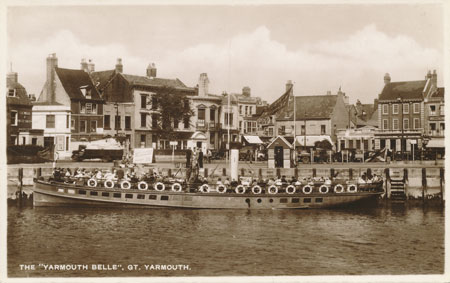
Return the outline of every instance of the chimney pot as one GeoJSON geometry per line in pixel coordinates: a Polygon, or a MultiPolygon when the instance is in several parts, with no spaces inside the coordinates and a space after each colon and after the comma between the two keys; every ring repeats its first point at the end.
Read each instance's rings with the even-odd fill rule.
{"type": "Polygon", "coordinates": [[[146,71],[147,77],[154,78],[156,77],[157,73],[157,69],[155,65],[155,63],[150,63],[152,64],[149,64],[146,71]]]}
{"type": "Polygon", "coordinates": [[[17,83],[18,81],[18,73],[16,72],[11,72],[7,74],[7,85],[14,83],[17,83]]]}
{"type": "Polygon", "coordinates": [[[389,74],[390,73],[386,73],[384,77],[384,81],[385,85],[389,84],[391,82],[391,78],[389,74]]]}
{"type": "Polygon", "coordinates": [[[122,59],[121,58],[117,58],[117,62],[115,66],[115,68],[116,72],[120,73],[124,72],[123,71],[122,59]]]}

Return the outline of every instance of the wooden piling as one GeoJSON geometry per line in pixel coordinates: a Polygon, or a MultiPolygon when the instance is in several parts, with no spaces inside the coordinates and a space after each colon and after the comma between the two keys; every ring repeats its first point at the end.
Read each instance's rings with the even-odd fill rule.
{"type": "Polygon", "coordinates": [[[385,194],[385,199],[387,202],[388,198],[388,194],[389,196],[388,190],[388,186],[390,183],[390,173],[389,168],[385,168],[384,172],[385,172],[386,179],[385,184],[386,191],[385,194]]]}
{"type": "Polygon", "coordinates": [[[406,168],[404,168],[403,176],[404,192],[405,193],[406,201],[409,199],[408,191],[409,183],[408,169],[406,168]]]}
{"type": "Polygon", "coordinates": [[[23,179],[23,168],[19,168],[18,172],[19,190],[19,206],[22,202],[22,195],[23,179]]]}
{"type": "Polygon", "coordinates": [[[427,186],[426,173],[426,168],[422,168],[422,193],[423,205],[425,202],[425,191],[427,186]]]}
{"type": "Polygon", "coordinates": [[[445,175],[444,172],[444,168],[440,168],[440,192],[441,204],[442,206],[444,202],[443,197],[443,188],[445,175]]]}

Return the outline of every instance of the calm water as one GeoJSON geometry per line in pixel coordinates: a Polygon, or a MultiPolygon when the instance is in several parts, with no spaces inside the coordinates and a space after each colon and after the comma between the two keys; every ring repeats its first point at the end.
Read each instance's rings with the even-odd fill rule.
{"type": "Polygon", "coordinates": [[[8,209],[8,270],[9,276],[186,276],[269,275],[410,274],[439,274],[444,272],[444,211],[438,208],[431,209],[398,207],[384,208],[379,207],[338,210],[246,211],[159,209],[97,209],[75,208],[20,208],[11,205],[8,209]],[[88,270],[62,271],[46,271],[38,264],[89,264],[88,270]],[[189,265],[189,270],[163,271],[145,269],[145,265],[159,265],[189,265]],[[92,270],[91,264],[118,265],[118,270],[102,271],[92,270]],[[20,264],[35,264],[36,271],[20,271],[20,264]],[[137,270],[128,271],[128,265],[135,265],[137,270]]]}

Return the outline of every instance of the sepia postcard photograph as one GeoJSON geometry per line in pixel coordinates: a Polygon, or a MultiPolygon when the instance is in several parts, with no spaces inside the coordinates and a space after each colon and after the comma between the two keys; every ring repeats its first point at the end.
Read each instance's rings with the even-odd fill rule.
{"type": "Polygon", "coordinates": [[[1,131],[1,247],[0,282],[448,282],[445,257],[446,163],[445,150],[445,100],[449,79],[449,1],[443,1],[350,2],[196,2],[106,1],[100,2],[4,1],[1,6],[2,43],[1,89],[5,95],[0,104],[4,116],[1,131]]]}

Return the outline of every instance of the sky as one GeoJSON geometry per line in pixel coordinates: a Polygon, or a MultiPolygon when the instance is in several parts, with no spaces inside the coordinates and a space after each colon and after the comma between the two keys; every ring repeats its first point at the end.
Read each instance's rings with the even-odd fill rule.
{"type": "Polygon", "coordinates": [[[392,81],[423,80],[428,70],[436,70],[438,74],[438,85],[443,87],[444,41],[443,7],[439,3],[429,4],[373,4],[271,5],[203,6],[199,5],[183,6],[179,5],[159,6],[8,6],[7,11],[7,69],[18,73],[20,83],[31,93],[39,95],[45,82],[46,57],[52,53],[56,53],[59,68],[79,69],[82,58],[93,59],[96,71],[113,69],[118,58],[122,58],[124,74],[145,75],[147,66],[151,63],[156,63],[158,77],[169,78],[178,78],[192,88],[197,84],[200,73],[207,73],[210,81],[209,90],[215,95],[223,92],[240,93],[244,86],[249,86],[253,96],[259,96],[270,103],[283,94],[287,80],[294,81],[294,95],[324,95],[329,91],[336,93],[340,87],[349,97],[351,102],[373,103],[383,88],[385,72],[390,74],[392,81]]]}

